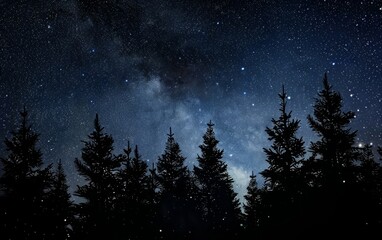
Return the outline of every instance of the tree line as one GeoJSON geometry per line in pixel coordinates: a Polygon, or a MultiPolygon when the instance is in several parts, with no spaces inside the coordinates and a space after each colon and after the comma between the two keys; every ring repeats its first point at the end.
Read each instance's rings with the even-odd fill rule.
{"type": "MultiPolygon", "coordinates": [[[[226,164],[223,159],[223,149],[219,149],[213,122],[209,122],[197,157],[198,165],[190,169],[185,164],[185,159],[170,127],[164,151],[158,158],[156,165],[150,166],[142,159],[138,147],[128,144],[121,154],[115,155],[113,151],[113,137],[105,132],[97,114],[94,121],[94,129],[83,143],[81,157],[74,160],[77,171],[86,182],[77,188],[74,194],[84,200],[77,203],[72,202],[64,170],[61,162],[56,166],[44,164],[41,151],[37,146],[39,136],[28,122],[28,113],[25,109],[20,112],[21,124],[5,141],[7,156],[1,158],[3,173],[0,179],[0,238],[5,239],[232,239],[323,238],[336,237],[373,236],[382,226],[382,166],[376,161],[371,144],[360,147],[355,145],[356,132],[349,127],[355,113],[342,110],[343,99],[338,91],[333,90],[325,73],[323,80],[323,88],[315,98],[313,115],[308,115],[307,121],[319,140],[311,143],[307,150],[302,137],[297,136],[301,121],[292,118],[292,112],[287,109],[287,95],[283,87],[279,97],[280,101],[279,116],[272,119],[271,126],[265,130],[271,145],[264,150],[268,167],[260,173],[264,179],[264,184],[259,187],[255,173],[251,175],[242,207],[233,188],[233,179],[228,173],[226,164]]],[[[381,161],[382,148],[378,146],[377,150],[381,161]]]]}

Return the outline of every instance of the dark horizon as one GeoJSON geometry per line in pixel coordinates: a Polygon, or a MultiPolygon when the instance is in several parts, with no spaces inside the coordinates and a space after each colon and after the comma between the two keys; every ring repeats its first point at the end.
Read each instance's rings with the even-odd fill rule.
{"type": "Polygon", "coordinates": [[[323,80],[323,88],[317,95],[314,105],[314,114],[307,117],[311,129],[319,138],[306,149],[303,138],[297,135],[301,122],[293,117],[288,107],[288,95],[283,86],[279,96],[279,116],[271,119],[272,124],[264,130],[272,145],[263,148],[268,166],[257,174],[252,173],[243,199],[234,191],[235,182],[228,170],[228,166],[214,129],[215,124],[210,120],[204,133],[197,158],[198,164],[191,168],[186,165],[185,158],[173,131],[169,128],[165,147],[156,164],[148,165],[148,161],[143,159],[138,146],[129,142],[119,155],[114,152],[114,138],[106,132],[97,113],[93,122],[93,130],[82,143],[81,157],[74,160],[77,172],[70,175],[84,178],[82,184],[77,185],[74,193],[70,193],[66,173],[60,160],[57,166],[44,164],[44,157],[38,146],[39,135],[30,124],[29,114],[25,107],[20,113],[20,124],[5,141],[7,153],[1,160],[3,172],[0,176],[0,231],[6,238],[51,239],[85,238],[138,239],[250,239],[255,236],[259,239],[277,238],[286,236],[301,239],[320,231],[315,237],[339,236],[346,237],[354,236],[367,237],[374,236],[381,227],[382,175],[382,146],[375,148],[372,144],[356,145],[357,131],[349,126],[355,116],[354,112],[343,110],[343,100],[339,91],[334,90],[325,72],[323,80]],[[258,176],[264,177],[264,184],[259,184],[258,176]],[[297,234],[295,230],[296,225],[302,227],[297,234]],[[373,149],[378,152],[378,156],[374,156],[373,149]],[[73,202],[73,196],[80,197],[73,202]],[[273,232],[277,227],[281,232],[273,232]]]}

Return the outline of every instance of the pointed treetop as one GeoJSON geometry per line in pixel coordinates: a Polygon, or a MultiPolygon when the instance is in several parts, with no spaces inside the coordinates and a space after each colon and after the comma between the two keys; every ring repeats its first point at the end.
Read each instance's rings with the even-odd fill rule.
{"type": "Polygon", "coordinates": [[[324,75],[323,79],[324,89],[329,90],[333,87],[329,84],[327,73],[328,72],[325,72],[324,75]]]}
{"type": "Polygon", "coordinates": [[[127,148],[122,150],[124,151],[124,153],[129,157],[132,150],[131,151],[130,141],[128,141],[127,148]]]}
{"type": "Polygon", "coordinates": [[[135,148],[134,153],[136,157],[139,155],[138,145],[135,145],[135,148]]]}
{"type": "Polygon", "coordinates": [[[24,110],[20,112],[21,116],[24,118],[26,118],[28,114],[27,109],[26,111],[26,107],[24,104],[23,109],[24,110]]]}
{"type": "Polygon", "coordinates": [[[149,170],[150,174],[152,175],[156,175],[156,171],[157,171],[155,167],[155,163],[153,161],[151,167],[149,170]]]}
{"type": "Polygon", "coordinates": [[[99,117],[98,113],[96,113],[95,120],[94,119],[94,123],[95,127],[97,125],[99,125],[99,117]]]}
{"type": "Polygon", "coordinates": [[[174,135],[172,132],[172,128],[170,126],[169,130],[169,134],[168,135],[167,133],[168,137],[172,138],[174,135]]]}
{"type": "Polygon", "coordinates": [[[281,94],[282,96],[286,95],[285,91],[285,87],[283,83],[282,85],[282,90],[281,94]]]}
{"type": "MultiPolygon", "coordinates": [[[[64,172],[64,169],[61,159],[58,162],[56,172],[56,173],[58,176],[59,180],[62,180],[62,178],[66,178],[66,176],[64,172]]],[[[66,182],[66,179],[65,180],[66,182]]]]}
{"type": "Polygon", "coordinates": [[[210,120],[208,124],[207,123],[208,127],[213,127],[215,124],[212,123],[212,120],[210,120]]]}
{"type": "Polygon", "coordinates": [[[101,126],[98,113],[96,113],[96,116],[94,122],[94,127],[97,132],[102,132],[104,128],[102,127],[101,126]]]}
{"type": "Polygon", "coordinates": [[[281,93],[278,94],[280,99],[281,99],[280,108],[279,110],[284,113],[286,112],[287,96],[287,94],[286,94],[284,85],[282,85],[282,89],[281,93]]]}
{"type": "Polygon", "coordinates": [[[22,118],[22,126],[25,127],[26,127],[28,115],[28,113],[26,109],[26,107],[24,104],[23,109],[21,112],[20,110],[20,114],[22,118]]]}

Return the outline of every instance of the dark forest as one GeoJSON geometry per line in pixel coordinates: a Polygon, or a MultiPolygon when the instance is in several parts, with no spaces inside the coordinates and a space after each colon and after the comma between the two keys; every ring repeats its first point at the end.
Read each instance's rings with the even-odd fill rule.
{"type": "Polygon", "coordinates": [[[300,120],[295,119],[287,104],[286,86],[282,86],[279,96],[279,113],[265,129],[270,145],[263,149],[268,167],[259,173],[265,182],[259,186],[255,173],[251,175],[244,202],[240,202],[233,188],[234,181],[228,172],[223,149],[219,148],[219,140],[214,131],[214,124],[211,120],[207,125],[197,154],[197,164],[191,168],[187,167],[175,134],[170,127],[164,151],[150,167],[141,155],[141,149],[128,141],[122,153],[114,153],[114,139],[101,124],[102,116],[95,115],[94,128],[84,140],[79,158],[73,159],[78,175],[84,178],[85,184],[77,187],[74,195],[83,200],[77,202],[73,201],[62,164],[55,165],[46,163],[39,147],[39,133],[34,131],[26,107],[20,113],[19,125],[4,142],[7,153],[0,159],[2,167],[0,205],[0,239],[282,239],[342,238],[359,236],[365,239],[380,231],[382,224],[382,171],[381,160],[382,148],[370,145],[358,146],[355,142],[357,130],[349,127],[355,115],[350,111],[344,111],[342,94],[333,88],[325,73],[322,88],[314,98],[313,114],[306,117],[312,132],[317,136],[317,141],[305,144],[303,137],[299,137],[300,120]]]}

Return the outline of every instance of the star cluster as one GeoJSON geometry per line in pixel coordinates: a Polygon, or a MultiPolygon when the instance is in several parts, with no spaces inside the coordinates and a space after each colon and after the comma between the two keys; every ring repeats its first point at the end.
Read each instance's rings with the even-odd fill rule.
{"type": "Polygon", "coordinates": [[[196,154],[208,121],[215,121],[217,135],[240,194],[244,191],[252,170],[258,172],[266,167],[262,148],[269,145],[264,129],[271,124],[270,119],[278,116],[278,93],[284,83],[288,96],[288,107],[301,122],[300,134],[308,145],[315,137],[307,125],[306,116],[311,113],[314,98],[321,88],[323,72],[328,72],[329,80],[344,98],[344,109],[354,111],[357,116],[351,126],[358,131],[358,144],[382,144],[381,116],[382,98],[382,1],[341,1],[331,0],[309,1],[202,1],[196,0],[171,1],[159,0],[133,1],[129,0],[117,1],[95,0],[29,1],[15,0],[1,3],[0,30],[0,136],[6,137],[18,124],[18,112],[25,103],[30,112],[34,128],[40,133],[41,145],[46,162],[55,162],[62,159],[73,187],[78,182],[72,160],[80,155],[83,140],[91,130],[95,112],[99,114],[106,131],[114,136],[116,153],[126,146],[128,140],[139,145],[143,156],[152,163],[163,150],[168,128],[172,128],[190,166],[196,163],[196,154]]]}

